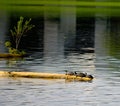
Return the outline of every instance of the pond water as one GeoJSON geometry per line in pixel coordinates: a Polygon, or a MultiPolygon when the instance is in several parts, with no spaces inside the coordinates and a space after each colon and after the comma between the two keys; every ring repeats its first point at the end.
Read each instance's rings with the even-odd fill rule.
{"type": "MultiPolygon", "coordinates": [[[[97,60],[94,53],[81,54],[75,53],[71,53],[70,55],[65,58],[58,61],[56,58],[56,60],[52,60],[52,62],[46,64],[42,64],[40,59],[28,60],[21,64],[26,66],[30,71],[30,69],[42,72],[42,71],[60,73],[65,73],[64,70],[67,69],[71,71],[75,71],[77,70],[81,72],[86,72],[91,74],[95,77],[91,83],[87,82],[71,82],[60,79],[56,80],[51,80],[24,78],[0,78],[0,92],[1,90],[0,99],[0,105],[3,106],[22,106],[20,105],[27,106],[57,106],[55,105],[62,106],[70,106],[68,105],[76,106],[80,106],[78,105],[85,106],[112,106],[117,105],[120,103],[119,99],[120,95],[119,91],[120,85],[120,72],[119,65],[120,61],[119,60],[112,57],[107,56],[103,57],[97,57],[97,60]]],[[[2,60],[1,63],[3,62],[4,63],[2,60]]]]}
{"type": "MultiPolygon", "coordinates": [[[[65,70],[74,71],[85,72],[91,74],[95,77],[92,82],[83,82],[67,81],[63,79],[50,80],[46,79],[19,78],[0,78],[0,106],[62,106],[112,106],[119,105],[120,101],[120,94],[119,90],[120,86],[120,56],[119,52],[120,48],[119,37],[119,30],[120,26],[119,23],[120,21],[118,16],[114,17],[107,17],[97,13],[98,17],[85,17],[77,16],[77,20],[72,6],[72,12],[67,11],[70,9],[66,9],[59,18],[53,17],[52,16],[53,20],[49,19],[48,17],[51,16],[50,12],[47,12],[47,19],[42,16],[36,16],[32,18],[37,28],[29,34],[33,35],[34,33],[36,36],[31,37],[23,44],[21,48],[31,53],[28,57],[22,58],[14,58],[8,59],[0,58],[0,70],[11,71],[31,71],[38,72],[61,73],[65,73],[65,70]],[[27,47],[23,46],[27,44],[27,47]]],[[[13,26],[14,20],[16,21],[21,13],[16,14],[15,15],[13,11],[9,20],[9,27],[13,26]]],[[[1,30],[0,34],[2,35],[4,31],[9,29],[3,27],[3,22],[6,22],[5,18],[1,18],[0,23],[1,30]]],[[[5,41],[9,37],[4,36],[0,36],[1,41],[5,41]]],[[[1,51],[6,51],[2,45],[1,51]]],[[[19,9],[22,5],[18,5],[19,9]]]]}

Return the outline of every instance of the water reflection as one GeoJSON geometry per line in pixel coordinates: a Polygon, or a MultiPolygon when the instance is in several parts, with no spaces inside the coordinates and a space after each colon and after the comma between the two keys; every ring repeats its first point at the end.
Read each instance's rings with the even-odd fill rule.
{"type": "MultiPolygon", "coordinates": [[[[64,72],[65,69],[74,70],[80,71],[79,67],[90,67],[94,67],[94,57],[92,53],[84,55],[84,53],[89,52],[89,49],[81,49],[84,48],[92,48],[94,47],[94,43],[93,26],[94,22],[93,22],[94,18],[89,19],[87,16],[85,19],[88,20],[83,22],[78,20],[82,19],[83,21],[83,18],[77,17],[75,7],[73,9],[70,13],[69,8],[70,7],[68,7],[63,8],[62,7],[58,18],[55,14],[55,17],[51,10],[45,10],[42,16],[40,18],[38,15],[38,17],[31,15],[33,21],[32,22],[36,27],[30,32],[28,34],[29,37],[24,37],[21,44],[20,49],[24,49],[26,51],[30,54],[30,56],[26,58],[24,58],[25,62],[22,61],[24,60],[9,60],[6,62],[7,66],[3,65],[0,67],[6,70],[7,69],[16,69],[16,71],[23,69],[23,70],[36,71],[48,71],[52,72],[56,71],[60,72],[64,72]],[[83,33],[81,29],[83,25],[83,29],[84,33],[83,33]],[[84,61],[89,63],[85,65],[84,61]],[[93,32],[89,33],[89,29],[93,32]],[[88,21],[90,21],[89,25],[89,28],[88,25],[88,21]],[[81,57],[80,62],[79,60],[79,56],[81,57]],[[80,66],[79,63],[83,64],[80,66]],[[91,40],[86,40],[88,38],[91,40]],[[71,61],[71,60],[75,60],[76,61],[71,61]],[[80,54],[83,53],[83,55],[80,54]],[[87,55],[86,56],[86,57],[83,56],[87,55]],[[77,25],[77,30],[76,28],[77,25]],[[78,40],[81,39],[83,40],[78,40]]],[[[10,24],[9,22],[9,27],[6,27],[5,29],[13,27],[20,15],[24,15],[26,19],[27,17],[29,17],[24,14],[20,13],[16,14],[11,13],[11,17],[9,18],[10,24]]],[[[10,36],[5,36],[5,40],[9,39],[10,38],[11,40],[10,36]]],[[[11,33],[7,32],[7,35],[11,33]]]]}
{"type": "Polygon", "coordinates": [[[5,40],[5,36],[7,28],[8,22],[7,24],[8,20],[6,19],[8,19],[6,11],[1,11],[0,9],[0,15],[1,13],[0,20],[0,52],[4,53],[5,51],[5,49],[3,45],[4,45],[5,40]]]}

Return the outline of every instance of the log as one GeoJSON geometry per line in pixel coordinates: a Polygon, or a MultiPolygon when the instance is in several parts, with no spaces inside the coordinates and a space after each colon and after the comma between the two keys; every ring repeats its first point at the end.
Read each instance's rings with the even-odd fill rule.
{"type": "Polygon", "coordinates": [[[48,73],[34,72],[20,72],[10,71],[12,72],[4,71],[0,71],[0,77],[17,77],[32,78],[38,78],[53,79],[71,79],[79,81],[92,81],[92,79],[91,78],[83,77],[77,77],[73,75],[58,74],[56,73],[48,73]]]}
{"type": "Polygon", "coordinates": [[[14,54],[6,53],[2,53],[1,55],[0,53],[0,58],[5,58],[18,57],[24,57],[26,55],[20,54],[14,54]]]}

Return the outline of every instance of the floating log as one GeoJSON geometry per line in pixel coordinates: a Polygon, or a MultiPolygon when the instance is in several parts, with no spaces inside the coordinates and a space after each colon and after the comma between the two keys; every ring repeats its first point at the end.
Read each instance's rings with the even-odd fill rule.
{"type": "Polygon", "coordinates": [[[26,55],[20,54],[14,54],[6,53],[2,53],[1,55],[0,53],[0,58],[6,58],[19,57],[24,57],[26,55]]]}
{"type": "Polygon", "coordinates": [[[73,75],[58,74],[56,73],[48,73],[34,72],[17,72],[13,71],[9,72],[5,71],[0,71],[0,77],[18,77],[33,78],[38,78],[53,79],[71,79],[79,81],[92,81],[92,78],[82,77],[77,77],[73,75]]]}

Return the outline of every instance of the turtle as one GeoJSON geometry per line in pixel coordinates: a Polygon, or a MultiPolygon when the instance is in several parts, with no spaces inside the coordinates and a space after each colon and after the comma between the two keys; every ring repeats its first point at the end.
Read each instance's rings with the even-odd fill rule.
{"type": "Polygon", "coordinates": [[[68,72],[68,70],[65,70],[67,76],[68,75],[76,75],[77,74],[76,70],[75,72],[68,72]]]}
{"type": "Polygon", "coordinates": [[[86,77],[87,75],[87,73],[81,73],[81,72],[76,75],[79,77],[86,77]]]}
{"type": "Polygon", "coordinates": [[[93,79],[94,77],[92,75],[88,75],[85,77],[93,79]]]}

